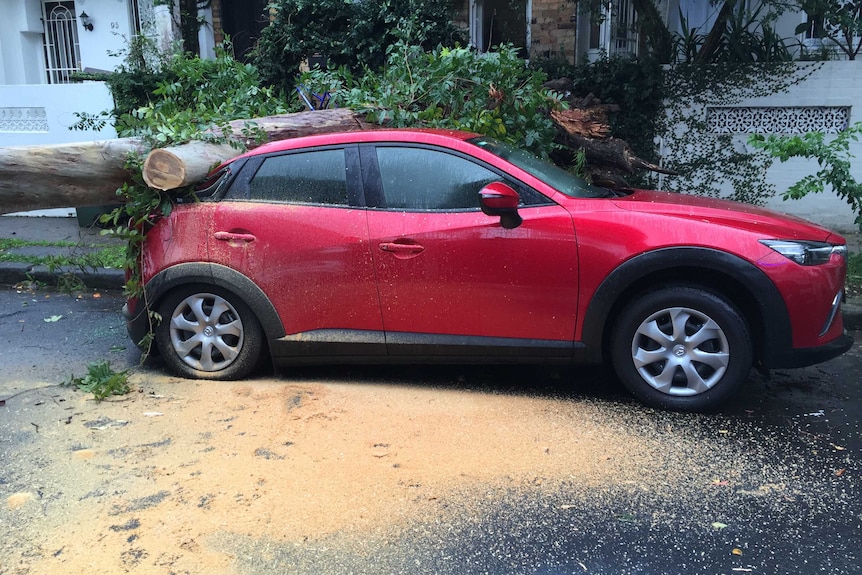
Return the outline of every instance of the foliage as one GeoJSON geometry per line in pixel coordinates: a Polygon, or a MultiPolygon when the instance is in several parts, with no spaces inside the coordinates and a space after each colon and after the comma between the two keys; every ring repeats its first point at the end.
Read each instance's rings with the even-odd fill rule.
{"type": "Polygon", "coordinates": [[[664,167],[677,172],[679,176],[662,177],[661,184],[663,188],[715,197],[719,196],[754,204],[761,204],[775,193],[774,186],[764,181],[764,174],[773,162],[772,156],[762,151],[752,153],[734,135],[714,133],[707,124],[707,110],[709,106],[727,106],[736,104],[748,98],[766,96],[785,91],[809,75],[817,68],[817,64],[798,66],[788,63],[758,64],[739,64],[724,63],[709,65],[680,64],[666,74],[667,105],[658,131],[663,149],[668,150],[664,160],[664,167]],[[721,188],[728,183],[732,190],[728,195],[721,188]]]}
{"type": "Polygon", "coordinates": [[[77,243],[57,241],[29,241],[5,238],[0,238],[0,262],[22,262],[34,265],[42,265],[52,268],[68,266],[84,269],[102,267],[119,269],[123,267],[124,260],[118,250],[118,246],[110,246],[92,251],[84,251],[78,252],[76,248],[93,246],[81,246],[77,243]],[[69,255],[38,256],[9,253],[9,250],[30,246],[69,248],[69,255]]]}
{"type": "Polygon", "coordinates": [[[200,48],[198,33],[206,22],[205,18],[201,15],[201,11],[211,7],[211,0],[179,0],[179,27],[183,41],[183,47],[184,51],[192,54],[199,54],[200,48]]]}
{"type": "Polygon", "coordinates": [[[192,139],[223,140],[231,134],[226,122],[234,119],[258,117],[286,112],[287,108],[271,88],[261,87],[260,77],[254,66],[237,62],[229,52],[229,47],[223,45],[217,49],[217,56],[213,61],[176,53],[168,65],[166,78],[157,82],[149,103],[117,118],[117,132],[122,136],[143,136],[149,144],[161,146],[188,141],[192,139]],[[216,125],[222,129],[222,136],[212,135],[206,131],[216,125]]]}
{"type": "Polygon", "coordinates": [[[749,9],[746,2],[736,2],[721,32],[718,44],[711,52],[708,61],[701,58],[695,61],[714,64],[723,63],[734,64],[756,62],[788,62],[792,60],[792,54],[785,40],[775,30],[774,23],[778,13],[770,8],[768,3],[757,4],[754,9],[749,9]]]}
{"type": "Polygon", "coordinates": [[[70,379],[62,383],[62,385],[73,386],[80,390],[93,394],[96,400],[100,401],[114,395],[123,395],[130,392],[130,387],[128,383],[129,371],[125,370],[118,372],[112,369],[109,362],[104,359],[89,363],[87,376],[81,377],[70,376],[70,379]]]}
{"type": "Polygon", "coordinates": [[[832,0],[798,0],[798,7],[810,15],[809,21],[798,26],[796,30],[797,34],[808,32],[815,38],[827,39],[841,50],[850,60],[854,60],[862,48],[862,1],[832,0]]]}
{"type": "MultiPolygon", "coordinates": [[[[664,70],[658,60],[647,57],[640,59],[622,56],[615,56],[576,66],[559,59],[531,60],[530,67],[542,71],[550,78],[572,78],[572,97],[580,99],[592,94],[604,104],[618,105],[619,111],[608,114],[612,136],[625,140],[639,157],[655,162],[658,158],[654,140],[657,132],[659,119],[663,112],[665,95],[664,70]]],[[[646,182],[634,180],[632,184],[639,185],[646,182]]]]}
{"type": "Polygon", "coordinates": [[[862,183],[858,182],[851,173],[852,156],[849,151],[850,141],[857,141],[862,130],[862,123],[858,123],[836,135],[831,141],[827,142],[825,133],[819,132],[810,132],[803,135],[784,136],[770,135],[765,137],[756,133],[749,138],[749,142],[753,147],[765,150],[782,162],[794,157],[816,160],[820,168],[816,173],[806,176],[794,184],[782,195],[783,199],[799,199],[809,194],[823,192],[827,185],[840,197],[848,203],[856,215],[855,222],[862,228],[862,183]]]}
{"type": "Polygon", "coordinates": [[[847,282],[848,286],[854,286],[857,294],[860,293],[860,287],[862,287],[862,253],[852,253],[848,255],[847,278],[847,282]]]}
{"type": "MultiPolygon", "coordinates": [[[[789,61],[792,57],[786,40],[776,33],[774,24],[778,16],[787,9],[789,0],[765,0],[755,3],[738,0],[711,1],[716,10],[712,28],[708,30],[690,26],[681,8],[677,8],[682,32],[671,32],[657,7],[657,0],[632,0],[631,5],[636,13],[635,26],[648,56],[663,63],[682,62],[714,63],[725,62],[764,62],[789,61]]],[[[617,6],[603,0],[581,0],[577,3],[581,12],[588,11],[594,22],[603,20],[617,6]]]]}
{"type": "Polygon", "coordinates": [[[630,58],[612,57],[578,68],[574,76],[574,94],[583,97],[592,92],[606,104],[617,104],[621,111],[611,115],[610,122],[613,135],[626,141],[639,157],[652,161],[657,160],[654,142],[658,122],[664,106],[665,93],[664,72],[658,61],[647,58],[636,60],[630,58]]]}
{"type": "Polygon", "coordinates": [[[395,127],[420,126],[457,129],[485,134],[532,150],[541,155],[547,155],[552,148],[555,128],[547,113],[549,109],[560,105],[558,98],[542,87],[547,77],[542,73],[528,68],[513,46],[502,46],[494,53],[478,54],[468,49],[439,47],[427,52],[420,47],[399,42],[391,48],[386,67],[380,72],[367,71],[362,77],[356,77],[345,67],[332,71],[312,71],[303,76],[303,82],[321,91],[330,90],[337,105],[368,113],[371,121],[395,127]]]}
{"type": "Polygon", "coordinates": [[[75,113],[79,120],[69,128],[75,130],[102,130],[110,120],[133,114],[135,110],[149,104],[153,93],[160,83],[173,81],[176,77],[170,69],[171,55],[161,52],[152,38],[141,33],[129,40],[125,49],[115,52],[109,52],[109,55],[123,58],[123,62],[112,72],[88,73],[76,72],[71,77],[76,81],[85,81],[89,80],[104,81],[110,89],[114,102],[114,109],[94,115],[83,113],[75,113]]]}
{"type": "Polygon", "coordinates": [[[452,24],[453,6],[451,0],[380,0],[373,2],[354,2],[346,0],[276,0],[270,5],[275,11],[274,20],[263,31],[251,59],[258,69],[265,84],[281,88],[286,94],[293,90],[301,63],[311,55],[320,54],[327,58],[329,66],[334,68],[345,66],[355,73],[366,67],[376,71],[386,62],[387,48],[400,41],[430,49],[438,45],[452,46],[463,40],[463,33],[452,24]]]}

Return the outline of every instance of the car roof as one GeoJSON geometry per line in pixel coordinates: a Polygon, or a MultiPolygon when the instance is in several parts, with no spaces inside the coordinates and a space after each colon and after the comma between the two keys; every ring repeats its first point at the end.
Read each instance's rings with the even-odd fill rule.
{"type": "Polygon", "coordinates": [[[479,134],[455,130],[424,128],[411,128],[407,129],[383,129],[361,130],[326,133],[285,139],[268,143],[253,149],[235,159],[276,152],[330,145],[357,143],[389,141],[411,143],[432,143],[445,144],[447,140],[451,143],[464,141],[479,136],[479,134]]]}

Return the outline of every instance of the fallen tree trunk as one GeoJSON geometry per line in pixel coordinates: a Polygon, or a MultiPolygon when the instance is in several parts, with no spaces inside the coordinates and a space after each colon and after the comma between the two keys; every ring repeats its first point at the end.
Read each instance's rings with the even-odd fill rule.
{"type": "MultiPolygon", "coordinates": [[[[124,166],[130,154],[146,154],[150,149],[138,138],[122,138],[97,142],[0,148],[0,214],[38,209],[108,205],[122,202],[116,192],[131,176],[124,166]]],[[[318,133],[364,129],[366,125],[357,114],[347,109],[311,111],[247,120],[237,120],[230,123],[230,136],[252,148],[265,142],[318,133]]],[[[213,156],[203,160],[206,167],[201,175],[187,174],[183,181],[193,183],[202,179],[211,165],[238,155],[239,151],[226,147],[222,154],[228,157],[213,156]]],[[[219,135],[221,130],[212,130],[219,135]]]]}
{"type": "MultiPolygon", "coordinates": [[[[230,138],[241,140],[248,150],[267,142],[323,133],[362,130],[370,127],[357,114],[348,109],[327,110],[232,121],[230,125],[230,138]],[[265,136],[262,141],[254,139],[255,134],[262,132],[265,136]]],[[[241,150],[226,145],[197,141],[175,146],[151,150],[146,158],[142,171],[145,182],[151,187],[162,190],[176,189],[202,181],[213,167],[241,154],[241,150]]],[[[212,129],[212,134],[221,135],[225,133],[220,129],[212,129]]]]}
{"type": "MultiPolygon", "coordinates": [[[[193,184],[204,179],[211,167],[239,155],[241,151],[226,145],[196,141],[168,148],[148,150],[140,139],[128,138],[105,141],[55,145],[0,148],[0,213],[73,206],[78,207],[114,204],[122,200],[115,193],[130,176],[124,167],[130,154],[150,153],[143,166],[143,176],[148,185],[158,189],[169,190],[193,184]]],[[[640,169],[672,173],[637,157],[624,141],[603,137],[606,132],[606,122],[598,110],[568,111],[554,117],[560,127],[558,142],[574,150],[584,149],[590,167],[631,174],[640,169]]],[[[231,122],[228,134],[234,140],[241,141],[250,149],[265,142],[327,132],[361,130],[370,128],[360,116],[347,108],[306,112],[231,122]]],[[[225,135],[221,129],[212,129],[213,134],[225,135]]]]}
{"type": "Polygon", "coordinates": [[[570,133],[560,134],[558,142],[572,149],[583,149],[588,163],[598,166],[614,169],[633,175],[638,169],[642,169],[672,175],[677,175],[676,173],[644,160],[635,154],[625,141],[614,138],[593,139],[570,133]]]}
{"type": "MultiPolygon", "coordinates": [[[[346,108],[335,108],[331,109],[310,111],[249,119],[242,119],[229,122],[231,138],[242,142],[249,150],[268,142],[323,133],[364,130],[371,127],[362,116],[346,108]],[[263,141],[253,139],[257,130],[266,135],[263,141]]],[[[216,128],[210,131],[217,136],[223,135],[223,130],[216,128]]]]}
{"type": "Polygon", "coordinates": [[[170,190],[196,183],[204,178],[212,167],[240,154],[241,151],[226,144],[218,144],[201,141],[193,141],[186,144],[164,148],[155,149],[149,152],[142,168],[142,175],[147,185],[153,188],[163,190],[170,190]]]}
{"type": "Polygon", "coordinates": [[[0,213],[75,206],[88,206],[114,204],[119,201],[116,192],[129,175],[124,166],[129,155],[146,151],[141,141],[135,138],[45,146],[6,147],[0,149],[0,213]]]}

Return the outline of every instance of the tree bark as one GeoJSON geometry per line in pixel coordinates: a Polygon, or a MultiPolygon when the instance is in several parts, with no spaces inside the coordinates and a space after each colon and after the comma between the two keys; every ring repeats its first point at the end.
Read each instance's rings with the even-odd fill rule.
{"type": "MultiPolygon", "coordinates": [[[[149,150],[140,139],[127,138],[106,141],[56,145],[0,148],[0,213],[73,206],[79,207],[116,204],[122,200],[115,193],[131,176],[124,167],[129,155],[149,153],[143,168],[144,181],[154,188],[165,190],[174,189],[202,181],[213,166],[239,155],[240,151],[229,146],[196,141],[168,148],[149,150]]],[[[624,141],[611,138],[583,137],[578,131],[591,136],[604,135],[606,123],[604,108],[598,106],[579,111],[568,111],[555,118],[561,126],[558,142],[575,150],[584,148],[589,165],[630,174],[640,169],[671,173],[637,157],[624,141]]],[[[332,109],[230,122],[230,136],[253,148],[265,142],[327,132],[361,130],[371,127],[350,109],[332,109]],[[250,133],[246,128],[252,122],[256,129],[250,133]]]]}
{"type": "MultiPolygon", "coordinates": [[[[297,137],[323,133],[364,130],[371,127],[360,115],[347,108],[335,108],[323,110],[309,111],[243,120],[234,120],[229,123],[230,136],[234,139],[241,142],[250,150],[265,143],[297,137]],[[255,131],[261,131],[265,136],[264,140],[255,139],[255,131]]],[[[215,128],[210,131],[220,137],[224,133],[220,128],[215,128]]]]}
{"type": "MultiPolygon", "coordinates": [[[[323,133],[363,130],[370,127],[359,115],[348,109],[330,109],[234,121],[230,122],[227,131],[216,127],[210,131],[219,136],[228,133],[231,138],[242,141],[248,150],[268,142],[323,133]]],[[[242,151],[229,146],[197,141],[172,147],[156,149],[149,152],[143,167],[143,177],[148,186],[161,190],[170,190],[202,181],[214,166],[240,155],[242,151]]]]}
{"type": "Polygon", "coordinates": [[[558,132],[559,136],[557,141],[565,146],[576,150],[583,149],[589,164],[627,173],[633,175],[639,168],[671,175],[679,175],[672,171],[664,169],[637,156],[631,149],[625,141],[614,138],[594,139],[570,133],[558,132]]]}
{"type": "Polygon", "coordinates": [[[46,146],[0,147],[0,214],[37,209],[114,204],[120,201],[115,192],[130,176],[124,166],[129,156],[146,150],[141,141],[135,138],[101,141],[46,146]]]}

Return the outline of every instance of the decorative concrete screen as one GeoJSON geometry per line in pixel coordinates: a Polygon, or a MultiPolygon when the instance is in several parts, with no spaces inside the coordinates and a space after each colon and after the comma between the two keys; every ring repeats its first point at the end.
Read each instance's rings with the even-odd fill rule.
{"type": "Polygon", "coordinates": [[[46,111],[44,107],[0,107],[0,132],[49,132],[49,127],[46,111]]]}
{"type": "Polygon", "coordinates": [[[707,121],[710,132],[721,134],[744,134],[749,133],[772,134],[799,134],[809,132],[837,133],[846,129],[850,120],[850,106],[773,107],[763,106],[750,106],[748,107],[707,107],[707,121]]]}

